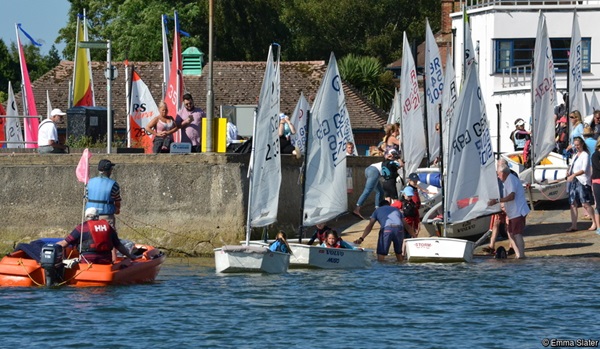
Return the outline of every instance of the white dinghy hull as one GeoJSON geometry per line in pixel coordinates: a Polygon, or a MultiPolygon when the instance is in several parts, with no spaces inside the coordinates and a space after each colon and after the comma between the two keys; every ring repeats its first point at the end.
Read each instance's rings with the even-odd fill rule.
{"type": "Polygon", "coordinates": [[[530,188],[525,188],[525,193],[528,199],[533,202],[544,201],[554,201],[568,198],[567,183],[565,179],[568,171],[568,166],[563,158],[560,154],[552,152],[538,165],[535,166],[534,173],[534,179],[532,182],[531,173],[532,169],[526,169],[522,163],[522,152],[510,152],[501,155],[507,162],[511,170],[518,174],[520,181],[527,183],[531,183],[530,188]]]}
{"type": "Polygon", "coordinates": [[[289,243],[293,253],[290,259],[290,266],[293,268],[307,268],[330,269],[357,269],[369,267],[371,264],[371,259],[372,251],[368,250],[356,250],[336,248],[328,248],[295,243],[289,243]]]}
{"type": "Polygon", "coordinates": [[[472,262],[473,256],[473,250],[474,242],[461,239],[430,237],[432,238],[411,238],[405,240],[406,254],[406,258],[408,262],[414,262],[418,263],[425,262],[450,263],[463,262],[472,262]]]}
{"type": "Polygon", "coordinates": [[[439,203],[424,215],[422,222],[422,224],[430,236],[434,236],[438,235],[438,229],[441,235],[449,238],[473,240],[476,240],[489,230],[491,219],[491,215],[478,217],[464,222],[447,224],[445,235],[443,221],[435,218],[441,208],[441,203],[439,203]]]}
{"type": "Polygon", "coordinates": [[[252,245],[248,246],[240,245],[228,245],[215,249],[215,265],[217,273],[246,273],[250,272],[261,273],[270,273],[274,274],[287,272],[290,262],[290,255],[286,253],[269,251],[267,247],[252,245]]]}
{"type": "MultiPolygon", "coordinates": [[[[305,244],[310,240],[305,238],[302,243],[288,243],[293,253],[290,257],[290,268],[304,268],[327,269],[357,269],[366,268],[371,265],[372,250],[367,249],[359,250],[332,248],[328,248],[317,246],[313,246],[305,244]]],[[[267,246],[271,241],[266,242],[262,241],[250,241],[250,246],[267,246]]]]}

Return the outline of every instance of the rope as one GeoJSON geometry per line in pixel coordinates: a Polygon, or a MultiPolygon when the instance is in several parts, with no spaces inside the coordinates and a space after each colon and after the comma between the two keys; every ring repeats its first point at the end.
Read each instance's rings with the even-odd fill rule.
{"type": "Polygon", "coordinates": [[[541,190],[540,189],[540,194],[549,201],[556,201],[561,200],[557,198],[559,198],[564,194],[567,189],[567,185],[565,185],[561,193],[559,195],[558,194],[556,199],[553,199],[549,197],[541,190]]]}
{"type": "Polygon", "coordinates": [[[65,284],[74,279],[82,273],[90,269],[91,269],[92,265],[93,264],[88,262],[88,268],[84,270],[81,270],[76,274],[72,277],[58,284],[57,285],[57,286],[61,286],[65,284]]]}
{"type": "MultiPolygon", "coordinates": [[[[149,224],[140,220],[131,217],[126,215],[121,214],[115,217],[124,225],[130,229],[135,233],[150,242],[154,247],[190,257],[194,257],[195,255],[185,251],[178,249],[170,248],[158,245],[158,241],[150,238],[135,228],[130,224],[127,223],[118,216],[124,216],[123,217],[135,222],[142,224],[148,227],[153,228],[165,232],[169,234],[175,235],[193,240],[193,236],[188,232],[184,233],[180,233],[162,228],[155,225],[149,224]]],[[[211,242],[212,238],[216,237],[217,233],[214,233],[210,240],[197,240],[196,245],[204,243],[210,244],[214,248],[218,247],[211,242]]]]}
{"type": "Polygon", "coordinates": [[[43,286],[45,285],[41,284],[34,280],[27,270],[27,269],[24,264],[21,257],[20,259],[19,257],[18,264],[22,266],[26,274],[35,285],[39,286],[43,286]]]}

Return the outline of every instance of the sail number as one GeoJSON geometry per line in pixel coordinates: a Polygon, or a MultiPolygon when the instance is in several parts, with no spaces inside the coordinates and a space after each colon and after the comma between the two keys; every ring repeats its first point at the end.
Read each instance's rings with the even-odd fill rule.
{"type": "Polygon", "coordinates": [[[266,144],[267,150],[265,157],[265,161],[268,161],[278,156],[280,152],[280,143],[278,133],[278,126],[280,121],[278,115],[273,115],[270,119],[270,133],[272,141],[266,144]]]}
{"type": "Polygon", "coordinates": [[[433,104],[440,100],[442,92],[444,86],[443,79],[443,74],[440,59],[436,57],[429,65],[428,74],[429,78],[428,80],[429,84],[427,86],[427,97],[430,104],[433,104]]]}
{"type": "Polygon", "coordinates": [[[344,107],[331,118],[323,120],[320,124],[316,132],[316,135],[320,142],[325,141],[330,152],[331,158],[335,166],[344,158],[340,155],[345,153],[345,143],[348,138],[346,127],[348,123],[348,119],[345,107],[344,107]]]}
{"type": "Polygon", "coordinates": [[[493,157],[491,138],[485,117],[472,125],[471,129],[467,129],[456,137],[452,142],[452,150],[454,155],[460,154],[465,147],[473,141],[478,151],[481,165],[485,165],[489,159],[493,157]],[[474,136],[477,138],[474,142],[474,136]]]}

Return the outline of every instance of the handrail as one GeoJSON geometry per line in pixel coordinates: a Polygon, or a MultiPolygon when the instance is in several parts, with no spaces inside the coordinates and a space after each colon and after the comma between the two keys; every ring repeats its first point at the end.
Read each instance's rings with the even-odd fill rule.
{"type": "Polygon", "coordinates": [[[532,66],[530,63],[529,65],[515,66],[508,67],[502,69],[502,88],[521,87],[530,85],[531,79],[532,66]]]}
{"type": "Polygon", "coordinates": [[[552,0],[554,1],[546,0],[539,1],[527,0],[467,0],[467,9],[479,8],[493,6],[537,6],[556,5],[563,6],[586,5],[600,5],[600,0],[552,0]]]}

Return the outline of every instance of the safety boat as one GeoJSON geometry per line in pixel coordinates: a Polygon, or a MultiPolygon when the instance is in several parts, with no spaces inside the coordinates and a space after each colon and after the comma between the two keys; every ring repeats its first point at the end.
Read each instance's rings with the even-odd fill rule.
{"type": "Polygon", "coordinates": [[[80,257],[76,249],[69,247],[64,249],[56,243],[63,239],[57,238],[47,238],[19,244],[13,252],[0,259],[0,287],[60,286],[65,285],[79,287],[122,285],[150,283],[155,280],[166,257],[160,250],[148,245],[130,243],[132,246],[131,253],[139,257],[133,261],[121,256],[111,265],[89,263],[80,257]]]}

